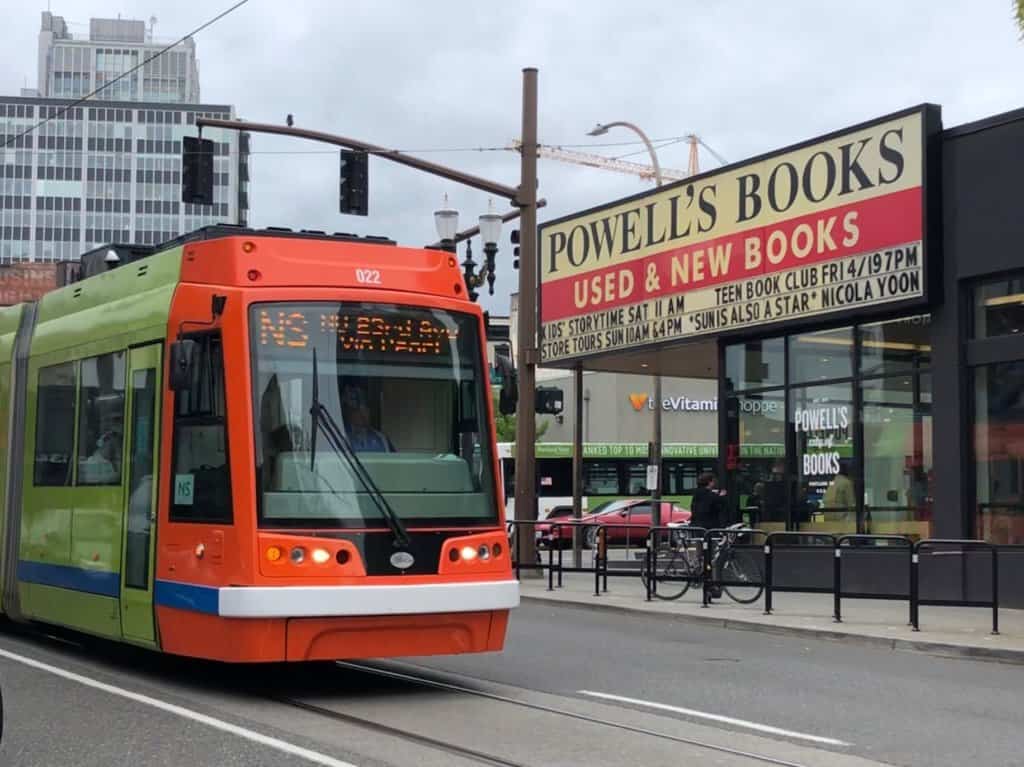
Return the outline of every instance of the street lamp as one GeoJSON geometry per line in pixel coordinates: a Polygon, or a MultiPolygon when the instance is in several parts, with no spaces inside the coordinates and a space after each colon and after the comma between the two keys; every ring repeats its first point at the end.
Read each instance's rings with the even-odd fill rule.
{"type": "Polygon", "coordinates": [[[479,227],[481,239],[484,245],[485,265],[484,270],[479,277],[483,279],[485,275],[488,285],[489,296],[494,294],[493,286],[496,278],[496,269],[495,258],[498,250],[497,243],[501,235],[502,223],[502,216],[494,210],[493,201],[489,200],[488,207],[488,212],[479,216],[479,227]]]}
{"type": "Polygon", "coordinates": [[[450,207],[447,196],[445,193],[443,203],[443,207],[434,213],[435,225],[438,235],[442,243],[442,249],[455,253],[455,239],[458,229],[458,211],[450,207]]]}
{"type": "MultiPolygon", "coordinates": [[[[656,480],[652,493],[652,521],[655,526],[660,525],[661,477],[660,471],[662,450],[662,383],[659,364],[654,380],[653,440],[649,464],[656,468],[656,480]]],[[[606,134],[611,127],[622,127],[631,130],[639,136],[645,145],[650,155],[657,188],[663,184],[660,167],[655,149],[646,135],[637,125],[623,121],[616,121],[603,124],[599,123],[586,135],[597,136],[606,134]]]]}
{"type": "Polygon", "coordinates": [[[441,241],[441,248],[456,253],[456,240],[466,237],[466,260],[462,263],[469,299],[476,301],[478,294],[475,289],[481,286],[486,279],[490,295],[494,294],[494,285],[496,278],[496,265],[495,260],[498,250],[497,243],[500,237],[504,218],[494,210],[493,200],[489,200],[488,212],[479,216],[478,226],[485,254],[484,268],[477,272],[469,237],[474,231],[458,234],[458,212],[450,207],[446,195],[443,207],[434,214],[437,231],[441,241]]]}

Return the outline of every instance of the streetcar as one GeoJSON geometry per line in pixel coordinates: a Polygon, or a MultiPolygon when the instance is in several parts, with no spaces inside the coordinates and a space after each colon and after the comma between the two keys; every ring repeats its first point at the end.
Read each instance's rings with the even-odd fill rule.
{"type": "Polygon", "coordinates": [[[2,528],[2,611],[12,620],[57,626],[178,655],[232,662],[273,662],[501,651],[511,610],[520,600],[506,540],[487,371],[483,312],[470,300],[456,259],[445,250],[401,248],[387,239],[214,225],[159,246],[108,246],[83,255],[77,276],[35,302],[0,309],[0,524],[2,528]]]}

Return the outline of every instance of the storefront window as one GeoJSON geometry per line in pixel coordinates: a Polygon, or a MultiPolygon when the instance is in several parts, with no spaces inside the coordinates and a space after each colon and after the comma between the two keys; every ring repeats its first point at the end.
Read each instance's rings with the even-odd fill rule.
{"type": "Polygon", "coordinates": [[[861,354],[860,369],[862,376],[903,373],[913,371],[916,366],[926,366],[930,363],[931,351],[929,336],[930,315],[920,315],[886,322],[876,323],[860,326],[859,331],[861,338],[861,354]]]}
{"type": "Polygon", "coordinates": [[[853,360],[854,354],[853,329],[849,327],[827,331],[791,336],[789,353],[790,383],[811,383],[824,380],[848,378],[853,375],[853,360]]]}
{"type": "Polygon", "coordinates": [[[793,434],[795,453],[795,484],[792,501],[792,520],[800,530],[852,533],[857,531],[857,496],[855,488],[854,412],[851,383],[829,385],[800,387],[791,390],[790,425],[793,434]]]}
{"type": "Polygon", "coordinates": [[[726,372],[728,389],[737,391],[782,386],[785,381],[785,343],[783,338],[774,338],[733,345],[726,348],[726,372]]]}
{"type": "Polygon", "coordinates": [[[977,501],[974,531],[975,536],[996,543],[1024,543],[1024,360],[976,368],[974,377],[975,425],[974,445],[977,501]]]}
{"type": "Polygon", "coordinates": [[[982,338],[1015,334],[1024,332],[1024,276],[979,284],[974,290],[974,319],[973,334],[975,338],[982,338]]]}
{"type": "Polygon", "coordinates": [[[732,507],[734,517],[760,529],[771,530],[785,530],[788,516],[787,509],[785,446],[785,404],[784,391],[780,390],[732,397],[728,401],[730,429],[727,463],[729,482],[727,496],[732,507]]]}
{"type": "Polygon", "coordinates": [[[907,375],[869,380],[862,384],[863,411],[864,530],[872,534],[890,534],[907,535],[914,539],[928,538],[931,534],[933,473],[932,466],[931,375],[907,375]]]}

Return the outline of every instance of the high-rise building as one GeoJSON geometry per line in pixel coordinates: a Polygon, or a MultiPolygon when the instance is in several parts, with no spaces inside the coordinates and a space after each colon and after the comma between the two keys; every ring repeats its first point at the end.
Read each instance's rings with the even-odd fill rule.
{"type": "Polygon", "coordinates": [[[181,204],[181,156],[183,136],[197,136],[196,117],[235,118],[233,106],[200,104],[194,43],[174,47],[84,103],[75,102],[160,51],[141,21],[91,19],[89,40],[73,40],[63,18],[44,11],[40,37],[38,94],[0,98],[0,264],[24,261],[62,261],[76,258],[84,251],[106,243],[157,244],[212,222],[247,224],[248,134],[205,128],[203,137],[215,140],[213,206],[181,204]]]}
{"type": "MultiPolygon", "coordinates": [[[[44,10],[39,38],[38,61],[38,95],[53,98],[79,98],[113,80],[162,50],[167,44],[155,41],[144,21],[115,19],[90,19],[88,38],[72,36],[64,18],[44,10]]],[[[104,99],[115,101],[149,101],[165,103],[198,103],[200,98],[198,68],[194,41],[188,39],[104,90],[104,99]]]]}

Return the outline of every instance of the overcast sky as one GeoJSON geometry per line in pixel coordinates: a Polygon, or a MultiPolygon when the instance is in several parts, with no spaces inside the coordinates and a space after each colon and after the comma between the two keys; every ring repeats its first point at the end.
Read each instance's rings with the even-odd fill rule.
{"type": "MultiPolygon", "coordinates": [[[[1013,21],[1011,0],[882,0],[867,2],[728,0],[525,2],[497,3],[397,0],[251,0],[196,37],[203,102],[233,105],[242,119],[282,123],[291,111],[297,124],[407,150],[425,150],[421,156],[514,186],[519,174],[518,155],[504,151],[453,151],[507,146],[521,130],[521,68],[539,68],[540,138],[542,143],[594,145],[594,151],[616,156],[639,151],[639,146],[598,147],[598,143],[635,141],[625,130],[594,139],[584,135],[597,121],[628,120],[638,124],[654,139],[696,134],[730,163],[925,101],[941,104],[946,127],[1024,106],[1024,47],[1013,21]]],[[[421,245],[436,240],[432,214],[446,193],[460,213],[460,228],[472,225],[488,205],[487,195],[378,159],[372,159],[369,219],[338,214],[336,149],[277,137],[253,137],[251,224],[388,235],[404,244],[421,245]]],[[[156,18],[156,38],[174,39],[232,5],[234,0],[52,0],[51,11],[66,18],[73,33],[87,35],[89,17],[156,18]]],[[[652,186],[635,177],[541,159],[539,192],[550,202],[540,221],[622,197],[652,186]]],[[[0,94],[16,96],[26,83],[34,88],[41,3],[15,2],[5,9],[4,45],[0,47],[0,94]]],[[[496,295],[482,302],[496,312],[505,311],[516,281],[506,229],[502,237],[496,295]]],[[[688,147],[683,141],[658,149],[662,166],[686,169],[688,147]]],[[[715,168],[719,163],[702,149],[701,170],[715,168]]],[[[647,162],[645,152],[629,159],[647,162]]]]}

